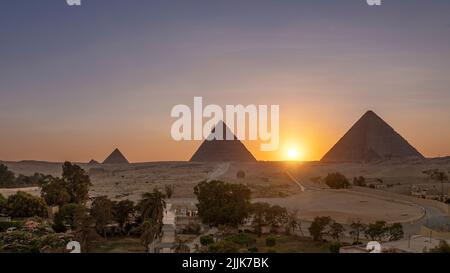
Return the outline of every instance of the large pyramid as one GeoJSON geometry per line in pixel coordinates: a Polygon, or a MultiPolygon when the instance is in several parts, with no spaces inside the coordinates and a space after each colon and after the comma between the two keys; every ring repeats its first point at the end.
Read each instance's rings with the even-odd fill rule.
{"type": "Polygon", "coordinates": [[[240,140],[239,141],[233,133],[234,139],[232,140],[226,140],[226,136],[227,132],[232,133],[225,123],[221,121],[216,126],[212,131],[213,134],[218,126],[223,126],[223,130],[224,140],[205,140],[198,149],[189,161],[194,162],[256,162],[255,158],[247,149],[240,140]]]}
{"type": "Polygon", "coordinates": [[[321,160],[323,162],[362,162],[379,161],[393,159],[425,158],[400,135],[382,119],[372,111],[367,111],[354,125],[321,160]]]}
{"type": "Polygon", "coordinates": [[[117,149],[115,149],[103,162],[103,164],[129,164],[129,162],[121,152],[117,149]]]}

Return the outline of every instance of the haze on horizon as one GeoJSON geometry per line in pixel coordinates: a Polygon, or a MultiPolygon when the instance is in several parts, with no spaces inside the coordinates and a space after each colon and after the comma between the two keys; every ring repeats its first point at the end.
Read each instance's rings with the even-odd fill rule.
{"type": "Polygon", "coordinates": [[[297,146],[303,160],[319,160],[365,111],[373,110],[427,157],[450,155],[450,21],[450,0],[384,0],[382,7],[369,7],[364,0],[335,1],[319,0],[248,0],[244,1],[204,0],[139,1],[135,0],[82,1],[82,7],[68,7],[63,0],[36,1],[8,0],[1,3],[0,16],[0,160],[88,161],[93,158],[101,162],[117,146],[131,162],[188,160],[201,142],[176,142],[170,138],[170,128],[174,119],[170,118],[170,109],[177,104],[193,105],[193,96],[202,96],[207,104],[280,104],[280,151],[265,153],[259,151],[259,143],[243,142],[258,160],[283,160],[290,147],[297,146]]]}

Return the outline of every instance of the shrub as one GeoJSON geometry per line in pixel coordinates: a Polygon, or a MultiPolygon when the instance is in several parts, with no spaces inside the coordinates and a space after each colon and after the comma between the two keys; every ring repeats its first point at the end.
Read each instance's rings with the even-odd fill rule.
{"type": "Polygon", "coordinates": [[[350,184],[346,177],[340,173],[336,172],[337,173],[332,173],[328,174],[325,178],[325,182],[330,188],[335,189],[339,189],[348,188],[350,184]]]}
{"type": "Polygon", "coordinates": [[[231,236],[228,239],[233,242],[240,245],[248,246],[253,244],[256,243],[256,239],[254,239],[251,235],[244,233],[238,233],[238,234],[231,236]]]}
{"type": "Polygon", "coordinates": [[[341,243],[335,242],[337,243],[332,243],[329,248],[330,252],[333,253],[339,253],[341,246],[342,246],[341,243]]]}
{"type": "Polygon", "coordinates": [[[214,240],[212,236],[210,235],[200,236],[200,241],[201,245],[206,246],[210,245],[214,243],[214,240]]]}
{"type": "Polygon", "coordinates": [[[266,239],[266,246],[268,247],[272,247],[276,245],[276,238],[272,236],[268,236],[266,239]]]}

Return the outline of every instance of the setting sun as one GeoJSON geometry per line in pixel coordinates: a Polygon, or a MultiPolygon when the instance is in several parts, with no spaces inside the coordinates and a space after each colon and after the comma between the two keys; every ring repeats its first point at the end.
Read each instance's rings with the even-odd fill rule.
{"type": "Polygon", "coordinates": [[[300,160],[301,158],[301,152],[297,149],[299,148],[293,147],[292,147],[287,150],[287,158],[290,160],[294,161],[296,160],[300,160]]]}

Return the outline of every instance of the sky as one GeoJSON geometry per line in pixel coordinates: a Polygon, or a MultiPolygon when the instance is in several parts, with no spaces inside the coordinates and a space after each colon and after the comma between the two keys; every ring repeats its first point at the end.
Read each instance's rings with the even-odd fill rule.
{"type": "Polygon", "coordinates": [[[160,0],[82,0],[81,7],[70,7],[62,0],[3,0],[0,10],[0,160],[88,161],[94,159],[101,161],[117,146],[131,162],[188,160],[199,145],[199,141],[175,142],[170,135],[170,128],[175,120],[169,116],[172,106],[179,104],[193,105],[193,96],[202,96],[205,104],[255,104],[280,105],[280,150],[273,152],[261,152],[257,140],[244,143],[258,160],[284,160],[290,147],[296,147],[303,160],[319,160],[366,110],[373,110],[393,127],[424,155],[430,157],[450,155],[450,0],[384,0],[380,7],[369,7],[364,0],[160,0]]]}

